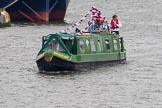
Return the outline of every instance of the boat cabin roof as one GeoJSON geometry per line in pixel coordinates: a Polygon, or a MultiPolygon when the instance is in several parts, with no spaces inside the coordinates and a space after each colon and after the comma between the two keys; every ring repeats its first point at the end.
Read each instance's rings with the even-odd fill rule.
{"type": "MultiPolygon", "coordinates": [[[[107,46],[104,45],[105,43],[109,43],[113,44],[112,41],[119,38],[119,35],[115,35],[107,33],[98,32],[96,33],[83,33],[82,35],[78,35],[76,36],[72,34],[64,33],[52,34],[46,35],[48,36],[43,36],[42,41],[42,48],[39,53],[41,53],[49,48],[52,48],[50,47],[51,45],[54,49],[58,49],[56,47],[56,45],[60,44],[61,51],[63,48],[65,52],[66,53],[70,55],[71,53],[74,54],[80,53],[82,52],[78,50],[81,49],[81,46],[86,46],[88,50],[93,49],[89,47],[93,47],[94,46],[89,43],[91,43],[97,46],[100,43],[102,47],[103,50],[101,51],[105,52],[103,51],[108,52],[104,50],[107,46]],[[103,46],[102,44],[103,43],[103,46]]],[[[89,52],[91,51],[87,52],[87,53],[91,53],[89,52]]],[[[102,48],[97,48],[100,49],[102,48]]]]}

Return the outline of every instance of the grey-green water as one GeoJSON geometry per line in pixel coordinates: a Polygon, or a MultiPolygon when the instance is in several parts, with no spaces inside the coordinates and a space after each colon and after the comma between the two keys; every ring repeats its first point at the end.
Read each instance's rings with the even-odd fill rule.
{"type": "Polygon", "coordinates": [[[162,108],[162,13],[162,0],[118,0],[114,1],[110,0],[71,0],[65,18],[68,23],[76,22],[89,10],[90,6],[95,5],[102,10],[102,13],[110,19],[113,14],[117,14],[123,25],[121,29],[121,34],[125,40],[125,46],[127,50],[127,64],[121,64],[114,66],[102,67],[92,70],[86,72],[82,72],[78,74],[60,75],[46,75],[38,74],[38,70],[35,61],[36,56],[41,46],[41,36],[51,33],[57,32],[69,26],[71,24],[45,24],[41,25],[31,24],[12,24],[12,27],[0,29],[0,108],[162,108]]]}

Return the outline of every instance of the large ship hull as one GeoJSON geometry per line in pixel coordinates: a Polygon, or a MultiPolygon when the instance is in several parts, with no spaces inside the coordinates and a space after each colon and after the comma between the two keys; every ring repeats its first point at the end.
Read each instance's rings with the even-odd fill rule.
{"type": "Polygon", "coordinates": [[[0,3],[0,9],[2,9],[11,4],[15,1],[17,0],[1,0],[0,3]]]}
{"type": "Polygon", "coordinates": [[[46,22],[60,20],[58,21],[63,21],[64,19],[68,4],[70,0],[39,0],[39,2],[35,0],[18,0],[16,3],[6,9],[9,13],[12,21],[23,21],[40,22],[46,22]]]}

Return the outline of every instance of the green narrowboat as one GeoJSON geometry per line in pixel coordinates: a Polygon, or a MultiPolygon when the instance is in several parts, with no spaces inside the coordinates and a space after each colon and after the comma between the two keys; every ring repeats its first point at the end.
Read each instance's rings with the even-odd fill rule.
{"type": "Polygon", "coordinates": [[[123,37],[121,37],[118,35],[111,34],[108,32],[92,32],[90,33],[84,33],[80,35],[71,34],[65,33],[61,33],[51,34],[42,37],[42,47],[37,56],[36,62],[39,70],[40,72],[55,71],[75,71],[93,67],[98,66],[109,63],[118,63],[125,62],[126,60],[126,51],[124,47],[123,41],[123,37]]]}

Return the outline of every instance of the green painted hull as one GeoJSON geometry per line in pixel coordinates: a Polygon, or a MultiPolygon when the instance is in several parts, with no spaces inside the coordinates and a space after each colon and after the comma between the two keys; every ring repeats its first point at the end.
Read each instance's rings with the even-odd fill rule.
{"type": "Polygon", "coordinates": [[[119,63],[126,61],[126,51],[124,48],[123,42],[123,38],[113,35],[107,33],[105,34],[89,34],[85,36],[76,36],[65,34],[50,35],[43,37],[42,42],[42,47],[39,53],[38,54],[36,62],[40,72],[45,71],[74,71],[91,68],[94,67],[94,68],[104,64],[119,63]],[[56,43],[55,41],[57,41],[64,51],[58,51],[55,49],[56,43]],[[65,37],[70,37],[65,39],[64,40],[65,37]],[[72,44],[68,43],[72,42],[72,44]],[[51,43],[53,42],[54,44],[51,43]],[[109,43],[104,43],[107,42],[109,43]]]}
{"type": "Polygon", "coordinates": [[[64,71],[77,71],[75,72],[79,71],[93,69],[95,69],[101,66],[105,66],[104,65],[106,66],[112,64],[124,63],[126,62],[126,58],[125,58],[118,60],[111,60],[99,61],[83,62],[75,62],[64,60],[54,56],[50,63],[45,60],[43,56],[43,58],[38,60],[37,63],[39,70],[42,73],[48,73],[49,71],[51,72],[58,71],[62,71],[60,72],[64,73],[64,71]]]}
{"type": "Polygon", "coordinates": [[[115,53],[108,53],[110,54],[106,53],[92,54],[87,54],[77,55],[73,55],[71,59],[72,62],[79,62],[77,63],[82,62],[93,62],[108,61],[118,61],[122,60],[126,58],[125,55],[126,55],[125,52],[119,52],[121,53],[117,52],[113,52],[115,53]]]}

